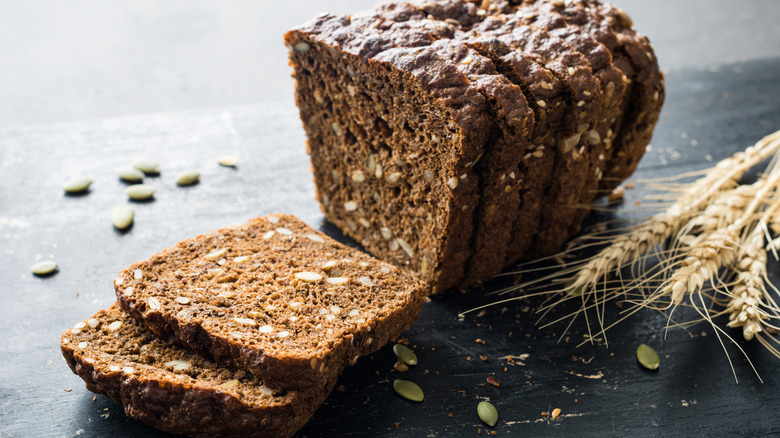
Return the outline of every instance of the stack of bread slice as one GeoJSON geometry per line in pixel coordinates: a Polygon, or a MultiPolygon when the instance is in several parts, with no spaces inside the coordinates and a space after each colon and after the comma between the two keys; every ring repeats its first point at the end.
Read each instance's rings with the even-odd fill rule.
{"type": "Polygon", "coordinates": [[[649,141],[664,99],[663,77],[648,39],[634,32],[631,20],[623,10],[597,0],[440,0],[434,1],[383,3],[372,10],[347,16],[325,14],[285,34],[296,86],[296,99],[306,133],[319,200],[325,217],[379,258],[412,268],[437,292],[481,283],[514,263],[553,254],[579,227],[593,199],[610,191],[633,172],[649,141]]]}
{"type": "Polygon", "coordinates": [[[291,216],[280,214],[250,221],[244,226],[224,229],[181,242],[125,269],[114,281],[118,303],[82,321],[63,334],[60,347],[71,369],[85,381],[89,390],[104,394],[123,405],[127,414],[166,431],[194,436],[289,436],[302,427],[332,389],[341,371],[361,356],[375,351],[411,325],[421,310],[426,292],[416,276],[338,243],[291,216]]]}

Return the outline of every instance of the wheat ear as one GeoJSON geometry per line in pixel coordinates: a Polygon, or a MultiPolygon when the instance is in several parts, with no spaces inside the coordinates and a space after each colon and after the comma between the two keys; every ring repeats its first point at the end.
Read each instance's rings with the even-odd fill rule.
{"type": "Polygon", "coordinates": [[[681,267],[675,270],[670,279],[663,284],[655,295],[663,295],[670,294],[673,305],[678,305],[686,295],[699,292],[705,282],[711,279],[721,267],[731,264],[736,258],[737,243],[742,229],[750,224],[755,214],[767,201],[771,192],[775,190],[780,180],[780,171],[773,171],[767,179],[758,181],[755,185],[760,186],[740,217],[732,224],[724,228],[715,230],[699,243],[691,248],[686,258],[682,260],[681,267]]]}
{"type": "Polygon", "coordinates": [[[588,261],[577,273],[565,291],[580,291],[593,288],[606,275],[645,254],[671,236],[676,234],[691,215],[702,210],[717,193],[736,184],[737,180],[751,167],[775,154],[780,147],[780,130],[763,138],[753,146],[720,162],[700,179],[692,183],[684,190],[679,199],[664,211],[657,214],[628,233],[614,238],[613,242],[588,261]]]}
{"type": "Polygon", "coordinates": [[[726,310],[729,314],[729,320],[728,327],[742,327],[744,339],[751,340],[758,333],[762,331],[762,322],[769,317],[761,308],[765,305],[763,298],[767,293],[764,281],[766,274],[767,253],[764,249],[764,235],[760,228],[756,227],[741,246],[735,269],[736,278],[730,293],[731,299],[726,310]]]}

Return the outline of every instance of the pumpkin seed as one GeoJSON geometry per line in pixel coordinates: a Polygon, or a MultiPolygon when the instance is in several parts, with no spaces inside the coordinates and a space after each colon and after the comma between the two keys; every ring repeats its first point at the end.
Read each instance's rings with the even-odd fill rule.
{"type": "Polygon", "coordinates": [[[90,186],[93,181],[92,179],[83,177],[75,178],[68,181],[63,185],[63,188],[66,193],[80,193],[86,191],[90,186]]]}
{"type": "Polygon", "coordinates": [[[407,365],[415,365],[419,362],[415,354],[412,350],[401,344],[395,344],[393,347],[393,351],[398,358],[400,360],[407,365]]]}
{"type": "Polygon", "coordinates": [[[218,163],[223,166],[228,167],[234,167],[237,165],[238,161],[238,157],[234,155],[226,155],[228,156],[223,156],[218,159],[218,163]]]}
{"type": "Polygon", "coordinates": [[[132,165],[137,169],[147,175],[155,175],[160,173],[161,165],[156,161],[151,159],[145,158],[140,158],[133,161],[132,165]]]}
{"type": "Polygon", "coordinates": [[[196,170],[188,170],[179,174],[177,178],[177,184],[180,186],[187,186],[195,184],[199,181],[200,173],[196,170]]]}
{"type": "Polygon", "coordinates": [[[424,397],[423,391],[421,389],[418,385],[410,381],[404,380],[395,380],[393,384],[393,388],[396,393],[406,399],[419,402],[423,401],[424,397]]]}
{"type": "Polygon", "coordinates": [[[660,364],[660,359],[658,355],[652,348],[645,344],[640,344],[636,352],[638,362],[644,367],[649,370],[655,370],[659,368],[660,364]]]}
{"type": "Polygon", "coordinates": [[[495,407],[490,403],[486,401],[481,401],[477,407],[477,412],[480,419],[486,424],[492,427],[497,423],[498,419],[498,413],[495,407]]]}
{"type": "Polygon", "coordinates": [[[116,170],[120,178],[125,181],[139,183],[143,181],[144,176],[145,176],[143,172],[131,166],[124,166],[116,170]]]}
{"type": "Polygon", "coordinates": [[[122,205],[116,207],[112,210],[111,217],[113,225],[118,229],[123,230],[131,226],[134,219],[134,210],[132,206],[128,205],[122,205]]]}
{"type": "Polygon", "coordinates": [[[125,189],[126,194],[133,200],[146,200],[154,196],[156,189],[151,186],[143,184],[136,184],[130,186],[125,189]]]}
{"type": "Polygon", "coordinates": [[[31,266],[31,270],[33,274],[41,276],[50,274],[58,269],[58,264],[53,261],[41,261],[31,266]]]}

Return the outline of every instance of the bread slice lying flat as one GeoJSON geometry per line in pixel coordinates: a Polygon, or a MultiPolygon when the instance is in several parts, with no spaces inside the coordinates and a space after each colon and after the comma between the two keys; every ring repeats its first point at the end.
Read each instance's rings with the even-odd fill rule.
{"type": "Polygon", "coordinates": [[[202,436],[289,437],[302,427],[329,394],[321,387],[300,391],[274,392],[249,373],[218,365],[212,361],[162,340],[157,337],[114,304],[110,309],[100,311],[64,333],[61,339],[61,350],[71,369],[85,381],[89,390],[106,395],[123,406],[127,415],[168,432],[198,437],[202,436]]]}
{"type": "Polygon", "coordinates": [[[244,226],[224,229],[181,242],[123,271],[115,281],[116,296],[122,307],[163,339],[172,340],[222,364],[245,370],[260,378],[266,386],[275,390],[316,388],[329,392],[344,367],[399,336],[419,315],[426,293],[421,282],[413,274],[382,262],[328,238],[292,216],[279,214],[251,220],[244,226]]]}

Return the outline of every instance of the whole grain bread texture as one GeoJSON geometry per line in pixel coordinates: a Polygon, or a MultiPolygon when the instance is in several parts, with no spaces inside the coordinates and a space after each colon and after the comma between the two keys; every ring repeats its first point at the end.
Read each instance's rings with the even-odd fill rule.
{"type": "Polygon", "coordinates": [[[91,317],[77,323],[61,336],[61,351],[72,371],[84,380],[89,391],[105,395],[122,405],[127,415],[167,432],[195,437],[284,437],[291,436],[304,425],[328,395],[328,391],[320,386],[298,391],[274,391],[264,385],[262,380],[247,372],[223,366],[192,352],[162,340],[119,308],[116,303],[107,310],[101,310],[91,317]]]}
{"type": "Polygon", "coordinates": [[[456,286],[466,287],[483,281],[517,261],[549,255],[578,230],[591,202],[630,175],[644,152],[663,101],[663,79],[647,39],[635,33],[626,12],[594,0],[560,2],[503,0],[438,0],[413,3],[387,1],[368,11],[345,16],[323,15],[285,34],[296,86],[296,98],[307,135],[319,200],[326,217],[378,258],[418,271],[434,293],[456,286]],[[523,113],[522,125],[510,119],[523,113]]]}
{"type": "Polygon", "coordinates": [[[419,314],[426,294],[425,285],[415,275],[336,242],[292,216],[276,214],[251,220],[246,225],[223,229],[181,242],[127,268],[114,281],[118,301],[125,310],[162,338],[178,343],[221,364],[250,372],[274,391],[317,388],[328,393],[343,369],[361,356],[375,351],[409,327],[419,314]]]}

